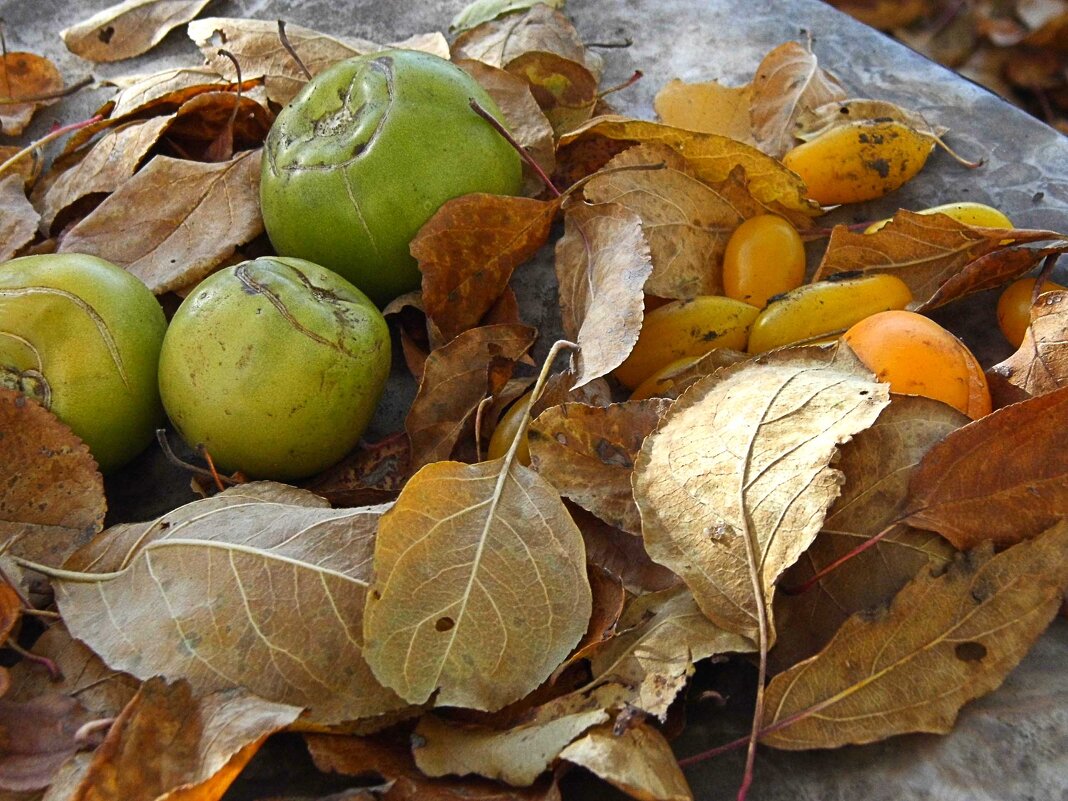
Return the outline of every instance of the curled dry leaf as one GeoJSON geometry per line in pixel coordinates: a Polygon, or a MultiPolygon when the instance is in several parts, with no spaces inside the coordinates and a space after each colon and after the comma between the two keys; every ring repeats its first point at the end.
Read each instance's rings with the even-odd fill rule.
{"type": "Polygon", "coordinates": [[[538,105],[545,114],[555,132],[562,133],[573,129],[590,118],[598,99],[598,80],[584,64],[551,52],[533,51],[519,55],[508,62],[505,69],[528,84],[531,92],[538,105]]]}
{"type": "MultiPolygon", "coordinates": [[[[221,77],[219,73],[211,69],[182,67],[163,70],[152,74],[113,79],[109,81],[120,88],[114,99],[109,118],[98,125],[107,126],[135,115],[170,113],[198,94],[214,91],[236,91],[237,85],[221,77]]],[[[246,94],[257,86],[257,80],[245,80],[239,87],[246,94]]],[[[76,144],[84,143],[86,134],[79,138],[70,140],[76,144]]],[[[100,129],[89,128],[87,132],[100,129]]]]}
{"type": "Polygon", "coordinates": [[[647,550],[652,558],[674,570],[688,584],[705,614],[720,626],[756,641],[777,577],[807,549],[821,527],[826,511],[840,492],[841,473],[831,466],[840,445],[872,424],[889,401],[888,387],[819,361],[781,359],[730,366],[695,384],[667,412],[656,431],[646,438],[635,467],[633,483],[647,550]]]}
{"type": "Polygon", "coordinates": [[[752,84],[739,87],[727,87],[715,81],[687,83],[676,78],[670,81],[659,90],[654,99],[654,108],[662,123],[677,128],[720,135],[755,146],[750,118],[750,107],[753,95],[752,84]]]}
{"type": "Polygon", "coordinates": [[[642,324],[644,305],[644,286],[652,270],[648,245],[642,232],[641,220],[635,213],[618,204],[590,204],[575,202],[565,208],[565,233],[557,243],[555,256],[563,331],[581,347],[575,359],[577,364],[575,388],[606,375],[625,361],[637,340],[642,324]]]}
{"type": "Polygon", "coordinates": [[[505,290],[514,269],[533,256],[547,240],[552,222],[560,205],[560,200],[546,201],[477,193],[446,201],[421,229],[410,245],[412,255],[418,260],[422,278],[422,301],[427,314],[447,341],[478,324],[505,290]]]}
{"type": "Polygon", "coordinates": [[[447,344],[431,352],[426,361],[418,391],[406,419],[405,426],[411,442],[411,459],[414,470],[429,463],[448,459],[465,432],[473,431],[474,416],[484,397],[497,394],[507,383],[515,363],[533,345],[537,330],[524,325],[492,325],[465,331],[447,344]]]}
{"type": "Polygon", "coordinates": [[[210,0],[126,0],[60,32],[61,37],[69,50],[82,58],[96,62],[111,62],[133,57],[146,52],[159,43],[171,30],[192,20],[207,6],[210,0]]]}
{"type": "Polygon", "coordinates": [[[236,150],[248,150],[262,145],[271,125],[272,117],[264,106],[247,96],[228,91],[212,91],[196,95],[182,104],[167,130],[167,138],[172,147],[187,156],[206,161],[229,161],[236,150]]]}
{"type": "Polygon", "coordinates": [[[67,232],[60,242],[59,251],[95,255],[127,268],[158,295],[200,281],[237,249],[263,232],[259,203],[260,150],[242,152],[227,162],[208,164],[157,156],[84,219],[67,232]],[[130,226],[131,217],[137,220],[137,225],[130,226]]]}
{"type": "Polygon", "coordinates": [[[27,701],[13,701],[0,698],[0,744],[0,791],[23,792],[43,789],[49,785],[60,766],[76,753],[80,746],[75,736],[78,730],[89,718],[79,701],[67,695],[53,692],[27,701]]]}
{"type": "Polygon", "coordinates": [[[586,630],[592,607],[581,535],[557,494],[538,474],[504,458],[472,465],[438,461],[423,468],[408,482],[392,510],[380,520],[374,555],[374,583],[364,617],[365,654],[379,680],[413,703],[423,703],[433,696],[436,704],[494,711],[532,691],[560,664],[586,630]]]}
{"type": "Polygon", "coordinates": [[[961,557],[940,577],[923,572],[897,595],[887,611],[852,616],[821,653],[775,678],[767,688],[763,744],[793,750],[866,743],[909,732],[948,733],[962,705],[998,687],[1057,613],[1068,577],[1068,521],[1063,520],[1040,536],[994,556],[989,545],[961,557]]]}
{"type": "Polygon", "coordinates": [[[10,260],[25,246],[31,243],[35,237],[40,216],[26,197],[23,176],[17,173],[0,178],[0,262],[10,260]]]}
{"type": "MultiPolygon", "coordinates": [[[[0,433],[4,456],[0,461],[0,484],[4,489],[0,496],[0,543],[8,554],[51,566],[59,566],[67,556],[101,530],[106,509],[103,479],[87,448],[68,427],[41,406],[13,390],[0,388],[0,433]]],[[[4,304],[4,293],[0,290],[0,315],[4,304]]]]}
{"type": "Polygon", "coordinates": [[[639,801],[692,801],[694,796],[667,741],[659,731],[646,723],[640,722],[617,734],[610,725],[596,726],[570,745],[560,755],[561,759],[583,767],[639,801]]]}
{"type": "Polygon", "coordinates": [[[457,37],[452,46],[453,59],[474,59],[503,69],[513,60],[527,52],[549,52],[579,63],[585,63],[586,53],[580,36],[570,20],[558,11],[539,2],[526,11],[485,22],[457,37]]]}
{"type": "Polygon", "coordinates": [[[52,580],[60,610],[71,632],[114,668],[145,679],[157,675],[188,680],[197,695],[241,686],[267,700],[309,708],[309,723],[328,724],[378,715],[404,707],[403,702],[376,682],[364,660],[361,621],[370,572],[373,533],[384,506],[331,510],[323,500],[303,490],[267,482],[238,486],[210,498],[182,506],[153,522],[110,529],[72,557],[66,571],[52,580]]]}
{"type": "Polygon", "coordinates": [[[170,114],[143,120],[134,121],[114,128],[98,140],[77,164],[61,173],[49,187],[43,198],[42,215],[45,228],[51,230],[54,222],[64,210],[89,195],[112,193],[134,174],[173,119],[170,114]]]}
{"type": "Polygon", "coordinates": [[[410,441],[404,433],[397,433],[375,443],[360,443],[355,450],[340,462],[307,482],[304,487],[325,498],[335,507],[350,507],[380,503],[394,499],[411,474],[411,464],[410,441]]]}
{"type": "Polygon", "coordinates": [[[1005,546],[1036,535],[1068,515],[1068,429],[1064,424],[1068,410],[1068,386],[1003,408],[951,433],[927,453],[917,471],[912,475],[908,524],[938,532],[961,550],[988,541],[1005,546]]]}
{"type": "Polygon", "coordinates": [[[50,60],[32,53],[13,51],[0,54],[0,99],[7,101],[0,106],[0,132],[8,136],[17,136],[22,133],[38,109],[57,101],[54,99],[36,99],[25,102],[9,102],[29,98],[40,98],[61,92],[64,86],[62,75],[50,60]]]}
{"type": "Polygon", "coordinates": [[[552,407],[540,414],[528,431],[529,445],[533,467],[553,484],[560,493],[612,525],[640,536],[642,523],[630,488],[634,461],[644,439],[656,426],[671,402],[659,398],[600,406],[572,402],[552,407]]]}
{"type": "Polygon", "coordinates": [[[102,744],[98,748],[70,801],[95,801],[106,798],[143,800],[186,798],[202,801],[218,801],[268,736],[296,722],[302,708],[263,700],[240,688],[197,697],[186,681],[169,682],[156,676],[145,683],[115,721],[102,744]]]}
{"type": "Polygon", "coordinates": [[[736,364],[749,358],[748,354],[728,348],[717,348],[702,356],[691,364],[685,364],[667,372],[658,373],[659,378],[651,388],[651,396],[671,399],[675,399],[700,379],[715,372],[721,368],[736,364]]]}
{"type": "MultiPolygon", "coordinates": [[[[627,595],[619,578],[598,565],[587,562],[586,568],[592,596],[592,613],[585,633],[573,651],[579,653],[586,649],[611,637],[624,608],[627,595]]],[[[574,659],[573,654],[565,664],[569,664],[574,659]]],[[[560,678],[558,670],[556,678],[560,678]]]]}
{"type": "Polygon", "coordinates": [[[1018,350],[1007,359],[991,368],[990,374],[1031,396],[1046,394],[1068,385],[1068,290],[1042,293],[1031,309],[1031,323],[1018,350]]]}
{"type": "Polygon", "coordinates": [[[687,161],[668,145],[661,143],[646,143],[626,150],[607,163],[605,174],[592,177],[583,190],[592,203],[617,203],[631,210],[641,218],[643,232],[649,244],[653,270],[645,285],[645,292],[658,297],[688,299],[701,295],[722,294],[722,260],[730,234],[746,219],[767,212],[766,208],[749,193],[741,169],[733,171],[724,181],[710,185],[699,180],[687,161]],[[615,168],[639,166],[663,165],[663,169],[609,171],[615,168]]]}
{"type": "Polygon", "coordinates": [[[629,706],[664,720],[670,707],[689,679],[697,661],[719,654],[752,652],[754,645],[749,639],[722,629],[708,619],[697,605],[690,591],[683,586],[649,593],[636,597],[629,603],[617,624],[614,636],[579,653],[578,657],[587,659],[595,681],[616,681],[632,689],[633,696],[627,700],[629,706]]]}
{"type": "Polygon", "coordinates": [[[609,710],[619,705],[627,694],[626,688],[615,684],[605,684],[588,693],[580,691],[556,698],[537,708],[524,720],[505,730],[456,725],[434,715],[426,715],[419,721],[414,734],[416,745],[413,749],[416,764],[427,776],[462,775],[473,773],[521,787],[529,786],[550,767],[565,747],[590,727],[611,721],[609,710]]]}
{"type": "MultiPolygon", "coordinates": [[[[943,403],[917,396],[895,396],[873,425],[842,446],[836,467],[844,474],[845,483],[814,543],[779,581],[782,588],[801,587],[821,570],[849,553],[899,519],[908,499],[909,479],[928,449],[970,420],[965,415],[943,403]]],[[[886,603],[923,568],[941,569],[952,557],[954,549],[939,536],[900,525],[874,545],[841,564],[800,594],[777,593],[774,604],[775,617],[779,624],[779,637],[768,657],[773,671],[783,670],[819,651],[851,614],[886,603]]]]}
{"type": "Polygon", "coordinates": [[[928,299],[915,310],[925,312],[972,293],[998,287],[1027,272],[1038,265],[1046,258],[1068,251],[1068,245],[1058,247],[1042,248],[1006,247],[981,256],[965,265],[959,272],[948,277],[928,299]]]}

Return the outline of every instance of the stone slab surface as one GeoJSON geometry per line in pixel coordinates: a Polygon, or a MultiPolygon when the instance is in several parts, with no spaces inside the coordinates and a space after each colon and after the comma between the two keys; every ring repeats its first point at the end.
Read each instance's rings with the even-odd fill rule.
{"type": "MultiPolygon", "coordinates": [[[[821,63],[839,76],[855,96],[893,100],[925,114],[930,121],[952,128],[948,139],[962,155],[987,160],[982,169],[970,172],[938,151],[919,178],[885,199],[829,214],[827,223],[875,219],[902,207],[917,209],[951,201],[974,200],[1000,207],[1020,226],[1068,230],[1068,139],[976,86],[814,0],[573,0],[567,10],[587,42],[632,41],[630,47],[605,50],[605,87],[619,83],[639,68],[646,75],[635,87],[612,96],[621,112],[652,119],[652,99],[659,87],[673,77],[740,83],[748,80],[762,55],[782,41],[810,36],[821,63]]],[[[1068,623],[1060,620],[997,692],[965,708],[956,732],[947,737],[909,736],[870,746],[814,753],[761,752],[751,801],[863,799],[867,801],[1066,801],[1068,790],[1068,623]]],[[[386,41],[445,27],[464,0],[413,0],[409,2],[318,0],[226,0],[212,4],[208,14],[285,20],[336,34],[386,41]]],[[[157,51],[133,61],[91,66],[65,51],[57,31],[111,4],[108,0],[0,0],[9,47],[52,55],[70,82],[86,74],[111,77],[197,61],[196,49],[180,30],[171,34],[157,51]]],[[[150,517],[186,498],[185,481],[151,452],[108,483],[118,518],[150,517]]],[[[985,293],[943,311],[939,316],[960,332],[986,364],[1008,355],[994,322],[995,293],[985,293]]],[[[556,329],[550,247],[517,275],[518,290],[528,321],[543,327],[542,354],[556,329]]],[[[737,709],[714,713],[701,706],[676,746],[682,756],[736,737],[745,724],[737,709]]],[[[740,760],[729,757],[694,767],[688,774],[698,799],[734,798],[740,767],[740,760]]],[[[38,135],[54,120],[68,122],[87,117],[110,91],[89,89],[41,113],[34,129],[38,135]]],[[[414,386],[398,372],[371,434],[384,434],[399,429],[414,386]]],[[[236,787],[227,798],[257,798],[285,773],[277,766],[260,768],[261,781],[236,787]]],[[[603,786],[571,786],[569,798],[608,798],[603,786]]]]}

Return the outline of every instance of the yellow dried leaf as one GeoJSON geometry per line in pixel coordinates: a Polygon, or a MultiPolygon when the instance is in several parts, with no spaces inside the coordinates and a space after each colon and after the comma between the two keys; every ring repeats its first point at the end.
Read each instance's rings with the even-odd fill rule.
{"type": "Polygon", "coordinates": [[[676,78],[664,85],[654,98],[654,108],[663,123],[672,127],[725,136],[755,146],[750,119],[750,106],[752,99],[752,86],[728,87],[714,81],[695,83],[686,83],[676,78]]]}

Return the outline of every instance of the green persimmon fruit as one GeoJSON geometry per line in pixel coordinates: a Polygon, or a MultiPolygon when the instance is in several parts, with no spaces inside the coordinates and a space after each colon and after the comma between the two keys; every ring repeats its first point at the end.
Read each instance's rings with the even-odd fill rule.
{"type": "Polygon", "coordinates": [[[87,255],[64,253],[17,258],[0,265],[0,386],[22,391],[52,411],[84,441],[104,473],[127,463],[150,443],[163,417],[156,377],[160,349],[167,323],[162,309],[150,290],[129,272],[105,260],[87,255]]]}
{"type": "Polygon", "coordinates": [[[264,223],[277,253],[307,259],[340,273],[381,305],[420,285],[420,272],[408,249],[411,239],[445,201],[468,193],[518,194],[523,176],[518,152],[469,105],[472,99],[500,120],[497,105],[471,77],[450,62],[429,54],[395,49],[342,61],[313,78],[277,117],[266,140],[262,164],[261,203],[264,223]]]}
{"type": "Polygon", "coordinates": [[[391,352],[388,328],[380,312],[364,294],[333,272],[303,259],[280,257],[265,257],[220,270],[199,284],[176,311],[164,339],[159,368],[159,386],[166,413],[186,443],[204,446],[220,468],[254,477],[288,480],[309,476],[335,463],[355,446],[374,413],[390,371],[391,352]]]}

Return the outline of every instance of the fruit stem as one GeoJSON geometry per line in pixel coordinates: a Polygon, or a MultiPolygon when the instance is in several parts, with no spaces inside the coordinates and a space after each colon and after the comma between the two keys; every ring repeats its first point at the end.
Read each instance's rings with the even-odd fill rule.
{"type": "Polygon", "coordinates": [[[524,160],[533,170],[555,197],[559,198],[563,195],[554,185],[551,180],[537,163],[497,119],[480,105],[475,99],[471,99],[469,105],[478,115],[482,117],[515,149],[524,160]]]}
{"type": "Polygon", "coordinates": [[[16,105],[39,102],[57,99],[70,95],[91,84],[94,80],[93,76],[89,75],[81,79],[76,83],[57,91],[34,95],[16,98],[12,97],[0,97],[0,106],[16,105]]]}
{"type": "Polygon", "coordinates": [[[284,20],[277,20],[278,34],[281,43],[288,53],[293,59],[309,81],[312,79],[312,75],[304,63],[298,55],[288,38],[285,28],[286,24],[284,20]]]}
{"type": "MultiPolygon", "coordinates": [[[[212,469],[203,468],[185,461],[176,455],[169,444],[165,429],[161,428],[156,430],[156,436],[166,459],[173,464],[178,467],[215,481],[220,490],[224,489],[222,483],[228,483],[235,486],[241,483],[236,480],[219,474],[215,470],[209,456],[206,460],[212,465],[212,469]]],[[[203,450],[202,454],[207,452],[203,450]]]]}
{"type": "Polygon", "coordinates": [[[12,640],[8,640],[4,645],[26,660],[43,666],[49,672],[50,676],[53,681],[60,681],[63,677],[62,672],[54,661],[45,657],[35,654],[25,649],[12,640]]]}
{"type": "Polygon", "coordinates": [[[31,143],[8,159],[0,165],[0,177],[15,164],[26,156],[34,153],[46,145],[66,134],[89,126],[102,120],[103,116],[98,114],[86,120],[55,128],[43,137],[31,143]]]}
{"type": "Polygon", "coordinates": [[[635,70],[633,74],[625,81],[613,87],[611,87],[601,92],[597,95],[597,99],[601,99],[610,94],[626,89],[634,84],[644,76],[644,73],[640,70],[635,70]]]}

